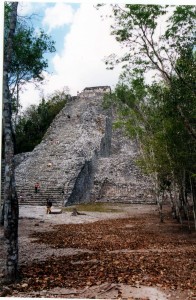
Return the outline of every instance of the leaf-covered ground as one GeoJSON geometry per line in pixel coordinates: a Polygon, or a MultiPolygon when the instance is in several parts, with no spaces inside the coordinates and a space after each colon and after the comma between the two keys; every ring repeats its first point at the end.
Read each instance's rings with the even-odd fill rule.
{"type": "MultiPolygon", "coordinates": [[[[121,284],[135,286],[142,286],[157,287],[163,290],[177,291],[181,291],[179,295],[187,291],[191,292],[192,297],[186,297],[185,299],[195,299],[196,295],[196,236],[195,232],[189,233],[186,227],[181,228],[181,226],[167,214],[164,224],[159,222],[158,212],[132,215],[128,218],[112,219],[104,220],[86,224],[47,225],[47,230],[44,231],[44,226],[32,227],[35,231],[29,235],[31,247],[35,249],[41,244],[47,249],[53,249],[53,254],[44,259],[22,263],[20,270],[21,279],[19,283],[13,286],[11,294],[17,296],[16,291],[20,295],[32,296],[32,292],[36,291],[40,297],[40,291],[48,291],[47,297],[53,297],[50,291],[55,288],[80,289],[103,286],[105,284],[121,284]],[[68,249],[83,250],[83,254],[72,251],[65,255],[62,252],[68,249]],[[61,252],[61,256],[55,255],[59,249],[61,252]]],[[[169,299],[184,299],[174,297],[169,299]]]]}
{"type": "Polygon", "coordinates": [[[150,215],[140,217],[101,221],[89,224],[82,224],[56,225],[51,232],[36,232],[32,234],[32,238],[36,238],[35,247],[37,243],[44,243],[55,248],[74,248],[91,250],[92,251],[76,255],[56,257],[48,257],[48,261],[21,267],[21,272],[23,280],[29,284],[24,289],[35,290],[47,289],[55,287],[81,287],[99,285],[106,282],[111,283],[140,284],[152,286],[156,286],[194,290],[196,282],[196,244],[195,235],[182,230],[177,223],[167,220],[162,224],[159,223],[158,216],[150,215]]]}

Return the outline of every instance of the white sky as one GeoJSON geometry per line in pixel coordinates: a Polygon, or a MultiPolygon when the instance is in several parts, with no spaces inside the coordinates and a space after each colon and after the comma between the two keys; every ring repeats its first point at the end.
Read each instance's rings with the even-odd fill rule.
{"type": "Polygon", "coordinates": [[[46,8],[45,12],[45,16],[43,20],[43,25],[45,24],[49,26],[49,32],[51,32],[53,28],[57,28],[63,26],[61,25],[70,24],[73,22],[74,14],[74,10],[69,4],[58,2],[51,8],[46,8]]]}
{"type": "MultiPolygon", "coordinates": [[[[62,1],[54,2],[52,7],[47,5],[43,0],[37,5],[28,1],[23,1],[23,13],[34,12],[39,13],[40,4],[45,11],[42,23],[44,30],[51,35],[52,35],[64,26],[69,24],[69,31],[61,34],[60,38],[62,42],[62,49],[54,54],[50,63],[53,67],[54,73],[50,75],[46,74],[46,79],[45,84],[41,84],[41,91],[32,84],[27,84],[24,91],[20,96],[22,105],[24,109],[31,104],[38,104],[42,95],[46,96],[56,90],[61,89],[65,86],[68,86],[72,95],[76,95],[78,90],[80,92],[86,87],[104,85],[109,85],[113,88],[117,82],[120,71],[120,66],[111,71],[107,70],[103,60],[108,55],[114,53],[118,54],[123,52],[120,46],[110,34],[109,18],[102,21],[100,14],[93,6],[96,2],[92,0],[90,1],[82,1],[78,9],[74,10],[70,4],[62,1]]],[[[175,0],[165,1],[147,1],[131,1],[128,3],[159,4],[182,4],[186,1],[175,0]]],[[[186,4],[194,4],[192,0],[187,0],[186,4]]],[[[0,28],[3,28],[2,22],[0,28]]],[[[2,6],[3,1],[0,2],[2,6]]]]}
{"type": "MultiPolygon", "coordinates": [[[[114,36],[110,36],[110,30],[109,19],[102,20],[99,13],[93,6],[93,4],[83,3],[80,6],[75,12],[69,4],[61,3],[57,3],[51,8],[46,8],[43,22],[44,26],[48,25],[48,33],[52,35],[53,30],[61,27],[66,24],[70,24],[69,32],[65,35],[61,36],[63,43],[61,51],[55,52],[51,62],[54,69],[54,74],[46,74],[46,84],[41,84],[41,94],[45,96],[52,93],[55,90],[61,89],[65,86],[69,87],[71,95],[76,95],[78,90],[80,93],[85,87],[103,85],[110,85],[112,88],[117,82],[120,71],[119,67],[112,71],[107,70],[103,58],[114,52],[117,53],[122,52],[120,46],[115,40],[114,36]]],[[[24,108],[31,103],[32,99],[34,103],[38,103],[40,98],[40,91],[31,84],[27,84],[25,91],[21,95],[22,104],[24,108]]]]}

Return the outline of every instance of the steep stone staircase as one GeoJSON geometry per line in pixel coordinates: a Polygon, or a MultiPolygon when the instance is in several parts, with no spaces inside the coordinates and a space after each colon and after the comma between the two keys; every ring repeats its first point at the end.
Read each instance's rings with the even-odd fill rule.
{"type": "Polygon", "coordinates": [[[77,98],[71,100],[55,119],[46,133],[42,141],[32,152],[16,169],[16,186],[21,204],[42,205],[46,204],[46,198],[50,197],[55,205],[61,205],[68,202],[68,204],[83,201],[89,201],[90,191],[93,181],[93,175],[97,160],[99,156],[109,155],[111,132],[111,122],[110,118],[102,108],[101,104],[104,93],[110,90],[107,86],[103,88],[89,89],[84,90],[77,98]],[[34,183],[39,182],[40,188],[37,194],[34,191],[34,183]]]}

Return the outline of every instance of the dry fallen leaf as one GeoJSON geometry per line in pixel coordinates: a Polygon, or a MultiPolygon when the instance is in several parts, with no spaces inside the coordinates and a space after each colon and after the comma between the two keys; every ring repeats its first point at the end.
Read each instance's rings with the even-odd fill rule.
{"type": "Polygon", "coordinates": [[[51,232],[35,232],[30,236],[37,239],[35,243],[43,243],[54,248],[74,248],[94,251],[90,253],[86,252],[75,255],[63,256],[58,256],[52,255],[45,261],[21,266],[20,271],[22,278],[21,285],[16,287],[17,290],[24,291],[50,289],[55,287],[74,288],[83,288],[106,283],[110,285],[113,283],[122,283],[137,286],[144,284],[150,286],[167,287],[175,290],[176,288],[187,289],[194,289],[195,279],[196,277],[194,268],[196,248],[196,241],[190,235],[184,238],[185,233],[181,231],[177,225],[174,229],[170,223],[157,227],[157,220],[154,215],[145,215],[139,218],[131,218],[101,221],[88,224],[80,224],[54,225],[51,232]]]}

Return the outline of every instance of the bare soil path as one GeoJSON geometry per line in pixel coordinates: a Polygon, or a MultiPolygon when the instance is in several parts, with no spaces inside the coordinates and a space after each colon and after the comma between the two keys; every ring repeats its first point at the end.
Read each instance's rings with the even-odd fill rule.
{"type": "MultiPolygon", "coordinates": [[[[44,207],[20,207],[19,232],[19,262],[21,278],[19,282],[13,285],[5,286],[1,284],[0,296],[17,297],[77,298],[106,299],[118,299],[163,300],[168,299],[191,300],[196,299],[196,232],[189,233],[186,226],[182,227],[172,218],[166,206],[164,213],[165,217],[164,223],[160,223],[156,206],[146,205],[140,205],[110,204],[111,208],[118,209],[118,212],[85,212],[86,215],[71,216],[71,212],[64,212],[60,214],[53,209],[53,214],[46,215],[44,207]]],[[[0,248],[0,273],[3,277],[2,268],[5,259],[5,253],[3,245],[3,229],[0,228],[1,243],[0,248]]]]}

